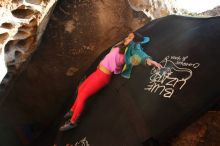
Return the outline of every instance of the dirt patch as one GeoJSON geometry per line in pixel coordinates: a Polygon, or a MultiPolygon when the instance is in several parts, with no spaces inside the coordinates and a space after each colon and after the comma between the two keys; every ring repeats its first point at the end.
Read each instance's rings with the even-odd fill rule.
{"type": "Polygon", "coordinates": [[[219,136],[220,130],[220,111],[210,111],[207,113],[195,122],[193,123],[180,133],[176,138],[172,140],[171,145],[174,146],[219,146],[220,142],[220,134],[219,136]]]}

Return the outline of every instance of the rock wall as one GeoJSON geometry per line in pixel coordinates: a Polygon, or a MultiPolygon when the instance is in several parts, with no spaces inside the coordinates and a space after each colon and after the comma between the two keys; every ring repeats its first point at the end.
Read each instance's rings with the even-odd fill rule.
{"type": "Polygon", "coordinates": [[[50,15],[51,11],[55,5],[56,0],[1,0],[0,3],[0,68],[1,66],[0,82],[4,77],[7,71],[6,65],[9,71],[13,71],[18,70],[23,63],[27,61],[36,48],[39,41],[44,30],[50,15]]]}
{"type": "Polygon", "coordinates": [[[146,15],[152,19],[154,19],[158,18],[172,14],[176,14],[178,11],[176,3],[176,0],[128,0],[129,3],[132,8],[137,11],[141,11],[145,13],[146,15]]]}
{"type": "MultiPolygon", "coordinates": [[[[201,17],[213,17],[218,16],[220,15],[219,6],[217,6],[211,10],[208,10],[200,13],[192,12],[190,11],[192,10],[187,10],[187,8],[183,8],[178,4],[178,0],[128,0],[129,3],[132,9],[136,11],[141,11],[147,15],[151,20],[169,15],[173,14],[186,16],[201,17]]],[[[188,3],[190,4],[189,1],[188,3]]]]}
{"type": "Polygon", "coordinates": [[[209,17],[213,17],[220,16],[220,6],[217,6],[211,10],[208,10],[199,14],[200,15],[206,16],[209,17]]]}
{"type": "MultiPolygon", "coordinates": [[[[59,122],[59,120],[55,120],[64,109],[64,107],[69,99],[74,99],[74,89],[77,85],[79,80],[91,64],[97,57],[102,52],[124,38],[129,32],[133,31],[150,21],[142,12],[133,11],[126,0],[70,0],[59,0],[48,24],[39,47],[35,52],[25,69],[16,80],[11,91],[2,103],[0,110],[0,117],[5,117],[3,123],[6,124],[13,128],[19,125],[26,125],[34,129],[33,133],[34,137],[38,137],[40,132],[47,132],[50,133],[46,136],[42,133],[42,137],[39,140],[39,146],[53,144],[45,144],[44,140],[55,140],[47,138],[53,136],[57,133],[45,130],[55,122],[59,122]],[[9,116],[12,114],[17,116],[9,116]]],[[[0,125],[0,135],[3,130],[0,125]]]]}

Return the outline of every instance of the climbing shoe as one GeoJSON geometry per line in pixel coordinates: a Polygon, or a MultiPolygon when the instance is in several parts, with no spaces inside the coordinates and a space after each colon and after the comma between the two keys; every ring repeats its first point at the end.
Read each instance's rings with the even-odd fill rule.
{"type": "Polygon", "coordinates": [[[68,111],[64,116],[65,120],[66,119],[70,118],[73,114],[73,112],[72,111],[68,111]]]}
{"type": "Polygon", "coordinates": [[[64,125],[60,127],[59,131],[67,131],[76,127],[78,125],[76,123],[72,123],[69,119],[67,122],[66,121],[64,125]]]}

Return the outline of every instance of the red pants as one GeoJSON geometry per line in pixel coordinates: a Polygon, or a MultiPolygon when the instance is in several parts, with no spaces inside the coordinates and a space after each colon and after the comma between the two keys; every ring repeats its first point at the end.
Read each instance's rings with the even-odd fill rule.
{"type": "Polygon", "coordinates": [[[72,112],[73,110],[73,114],[71,118],[71,122],[74,123],[77,121],[83,110],[85,103],[88,98],[89,97],[97,92],[110,82],[111,77],[112,76],[105,73],[98,69],[97,70],[87,77],[87,79],[83,82],[81,84],[78,89],[78,93],[75,101],[71,109],[72,112]]]}

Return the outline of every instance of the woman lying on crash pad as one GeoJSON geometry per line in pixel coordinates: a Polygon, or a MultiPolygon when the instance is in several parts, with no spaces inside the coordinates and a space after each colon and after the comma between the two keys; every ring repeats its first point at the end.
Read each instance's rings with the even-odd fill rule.
{"type": "Polygon", "coordinates": [[[160,69],[161,65],[155,61],[153,61],[149,55],[144,52],[142,47],[140,46],[145,43],[149,42],[149,37],[141,37],[140,34],[136,33],[130,33],[122,42],[122,43],[111,49],[111,50],[104,58],[99,64],[96,70],[85,79],[80,85],[78,89],[78,93],[75,101],[73,105],[70,110],[66,113],[64,117],[67,118],[65,119],[70,118],[64,125],[60,127],[59,131],[66,131],[76,127],[77,125],[77,121],[79,118],[84,108],[85,103],[89,97],[97,92],[109,83],[113,74],[120,74],[124,77],[128,79],[130,78],[131,73],[133,66],[135,66],[141,64],[147,64],[147,65],[156,67],[160,69]],[[138,42],[137,39],[141,40],[143,42],[138,42]]]}

